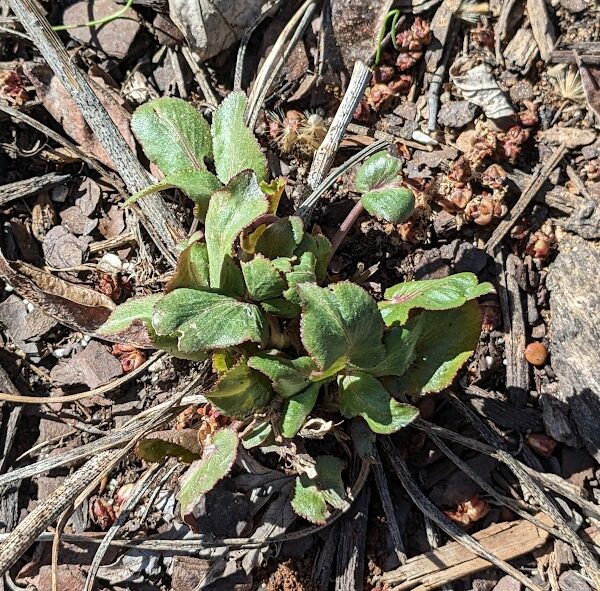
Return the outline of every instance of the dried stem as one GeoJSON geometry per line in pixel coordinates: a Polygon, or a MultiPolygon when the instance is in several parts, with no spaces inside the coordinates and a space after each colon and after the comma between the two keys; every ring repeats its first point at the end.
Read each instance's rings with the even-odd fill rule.
{"type": "Polygon", "coordinates": [[[332,240],[332,247],[330,257],[331,259],[351,228],[362,212],[364,208],[360,199],[354,206],[342,223],[332,240]]]}

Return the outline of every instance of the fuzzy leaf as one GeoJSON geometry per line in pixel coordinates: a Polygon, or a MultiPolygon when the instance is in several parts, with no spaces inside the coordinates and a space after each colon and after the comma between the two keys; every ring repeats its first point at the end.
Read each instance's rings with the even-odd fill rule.
{"type": "Polygon", "coordinates": [[[149,296],[131,298],[114,309],[104,324],[99,327],[97,331],[100,334],[109,335],[116,334],[126,329],[136,320],[151,324],[154,305],[164,296],[161,294],[154,294],[149,296]]]}
{"type": "Polygon", "coordinates": [[[273,259],[280,257],[291,257],[303,238],[304,233],[303,222],[299,217],[291,216],[290,217],[280,218],[265,229],[257,240],[255,250],[268,258],[273,259]]]}
{"type": "Polygon", "coordinates": [[[301,255],[300,260],[297,264],[293,266],[292,270],[286,274],[286,278],[288,285],[288,289],[283,293],[284,297],[295,304],[300,305],[301,301],[300,294],[298,293],[297,286],[304,283],[316,283],[316,260],[315,255],[311,252],[306,252],[301,255]]]}
{"type": "Polygon", "coordinates": [[[428,310],[445,310],[459,307],[469,300],[477,298],[493,291],[493,286],[486,282],[479,284],[476,276],[472,273],[465,272],[438,279],[424,280],[401,283],[389,288],[385,292],[385,301],[378,303],[384,322],[389,326],[395,323],[404,324],[407,320],[411,310],[417,308],[428,310]]]}
{"type": "Polygon", "coordinates": [[[251,449],[262,445],[268,438],[271,434],[273,430],[270,422],[265,420],[266,421],[260,421],[249,430],[245,431],[241,436],[242,445],[246,449],[251,449]]]}
{"type": "Polygon", "coordinates": [[[407,330],[419,326],[420,333],[416,348],[415,359],[408,371],[397,382],[405,393],[413,394],[439,392],[451,384],[459,370],[471,355],[477,345],[481,330],[481,315],[479,305],[472,301],[454,310],[433,312],[425,311],[409,323],[407,330]]]}
{"type": "Polygon", "coordinates": [[[299,317],[301,312],[300,306],[284,298],[277,298],[269,300],[260,303],[261,308],[268,314],[282,318],[291,319],[299,317]]]}
{"type": "Polygon", "coordinates": [[[421,324],[409,329],[402,327],[393,327],[386,332],[383,340],[386,351],[383,361],[375,367],[367,371],[376,377],[391,376],[399,376],[404,374],[416,357],[416,346],[421,333],[421,324]]]}
{"type": "Polygon", "coordinates": [[[269,381],[264,375],[248,366],[244,361],[240,361],[237,365],[222,375],[217,382],[206,396],[210,402],[228,416],[244,418],[267,404],[272,396],[272,392],[269,381]]]}
{"type": "Polygon", "coordinates": [[[326,278],[328,264],[331,251],[331,243],[324,235],[320,234],[313,236],[305,232],[301,242],[294,252],[295,256],[300,257],[306,252],[311,252],[315,257],[316,262],[315,269],[316,280],[320,282],[326,278]]]}
{"type": "Polygon", "coordinates": [[[356,285],[348,282],[340,282],[329,288],[321,288],[314,284],[304,283],[297,287],[303,303],[301,326],[303,344],[320,369],[326,370],[343,357],[347,363],[360,368],[369,368],[378,365],[384,357],[385,349],[382,340],[384,326],[374,301],[368,293],[356,285]]]}
{"type": "Polygon", "coordinates": [[[402,162],[383,150],[369,157],[358,169],[355,178],[355,187],[358,192],[363,193],[361,200],[363,206],[367,212],[381,219],[394,223],[401,223],[412,215],[415,203],[414,194],[409,189],[401,187],[400,173],[402,168],[402,162]]]}
{"type": "Polygon", "coordinates": [[[241,263],[242,270],[247,290],[250,297],[253,301],[262,301],[278,297],[282,294],[286,286],[286,284],[280,273],[274,266],[270,260],[260,255],[256,255],[251,261],[241,263]]]}
{"type": "Polygon", "coordinates": [[[137,455],[142,459],[149,462],[159,462],[163,461],[168,457],[177,457],[181,462],[189,464],[200,457],[202,451],[201,446],[198,440],[198,433],[197,429],[170,429],[168,430],[158,431],[148,434],[138,442],[136,450],[137,455]]]}
{"type": "Polygon", "coordinates": [[[134,112],[131,122],[131,128],[149,160],[157,165],[166,176],[186,170],[205,170],[205,158],[212,158],[212,143],[209,125],[190,103],[177,98],[159,98],[142,105],[134,112]]]}
{"type": "Polygon", "coordinates": [[[167,293],[178,288],[205,289],[209,287],[209,278],[208,255],[206,244],[202,243],[193,243],[184,249],[179,256],[177,263],[176,271],[174,275],[167,284],[165,290],[167,293]]]}
{"type": "Polygon", "coordinates": [[[340,508],[346,506],[344,485],[341,476],[344,465],[340,459],[332,456],[318,456],[316,460],[317,479],[310,479],[305,473],[296,478],[294,494],[291,504],[295,512],[306,520],[315,524],[324,524],[331,515],[328,504],[340,508]]]}
{"type": "Polygon", "coordinates": [[[241,231],[258,217],[266,212],[268,208],[268,201],[260,189],[255,176],[252,172],[246,171],[232,178],[228,185],[221,190],[214,193],[210,201],[205,222],[205,234],[208,251],[211,288],[219,289],[223,286],[223,269],[226,257],[231,257],[234,243],[241,231]]]}
{"type": "Polygon", "coordinates": [[[396,432],[410,423],[418,416],[419,410],[410,405],[400,403],[391,397],[379,380],[366,373],[357,372],[353,375],[339,376],[338,381],[340,396],[340,411],[342,415],[348,418],[359,416],[363,417],[373,432],[380,434],[388,434],[396,432]]]}
{"type": "Polygon", "coordinates": [[[246,97],[243,92],[231,92],[223,101],[215,111],[211,131],[213,139],[215,166],[218,178],[225,183],[242,171],[250,169],[254,172],[259,182],[267,179],[267,162],[258,142],[251,131],[245,124],[244,115],[247,102],[246,97]]]}
{"type": "Polygon", "coordinates": [[[286,400],[282,412],[281,431],[284,437],[293,438],[302,427],[316,403],[319,392],[323,383],[313,383],[301,392],[291,397],[286,400]]]}
{"type": "Polygon", "coordinates": [[[125,206],[131,205],[141,198],[153,193],[167,189],[176,188],[181,190],[197,204],[198,216],[203,219],[206,213],[211,195],[223,186],[213,174],[206,170],[187,170],[173,173],[164,177],[161,181],[146,188],[136,193],[127,199],[124,203],[125,206]]]}
{"type": "Polygon", "coordinates": [[[301,357],[294,359],[287,359],[273,355],[265,354],[249,357],[248,365],[264,374],[271,380],[273,389],[282,397],[288,398],[297,394],[310,385],[311,381],[310,377],[312,373],[316,368],[314,361],[309,357],[301,357]]]}
{"type": "Polygon", "coordinates": [[[191,511],[202,495],[213,489],[217,483],[229,473],[237,457],[239,441],[237,433],[233,430],[228,428],[223,428],[215,433],[210,444],[205,446],[201,459],[193,462],[183,477],[181,483],[181,487],[178,497],[181,504],[181,512],[183,517],[191,511]]]}
{"type": "Polygon", "coordinates": [[[413,192],[406,188],[388,188],[375,190],[367,192],[361,197],[361,201],[364,208],[368,213],[382,220],[393,223],[401,223],[409,219],[414,212],[415,200],[413,192]]]}
{"type": "Polygon", "coordinates": [[[380,151],[367,158],[364,162],[357,170],[355,178],[355,187],[357,192],[361,193],[365,193],[372,190],[392,186],[399,186],[399,175],[402,169],[402,162],[385,151],[380,151]]]}
{"type": "Polygon", "coordinates": [[[220,294],[185,288],[180,288],[169,293],[155,304],[152,322],[158,335],[178,335],[178,346],[181,351],[186,352],[224,348],[248,341],[260,343],[264,338],[266,330],[266,320],[260,309],[255,305],[242,302],[220,294]]]}

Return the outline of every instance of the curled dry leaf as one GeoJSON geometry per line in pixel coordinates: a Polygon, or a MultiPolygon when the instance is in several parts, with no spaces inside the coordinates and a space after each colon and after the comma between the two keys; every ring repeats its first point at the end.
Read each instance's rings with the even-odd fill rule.
{"type": "Polygon", "coordinates": [[[169,12],[172,20],[184,34],[188,42],[196,51],[201,62],[213,57],[234,44],[241,38],[245,31],[260,14],[264,0],[249,0],[245,2],[239,2],[235,0],[169,0],[169,12]]]}
{"type": "Polygon", "coordinates": [[[473,67],[470,59],[457,59],[449,71],[451,80],[462,92],[464,99],[482,108],[486,117],[496,119],[513,116],[515,112],[504,92],[500,88],[489,66],[483,63],[473,67]]]}

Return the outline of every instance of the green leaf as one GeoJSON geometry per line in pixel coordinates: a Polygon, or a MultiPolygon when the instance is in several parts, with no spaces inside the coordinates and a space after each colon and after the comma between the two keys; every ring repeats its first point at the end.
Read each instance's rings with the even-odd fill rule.
{"type": "Polygon", "coordinates": [[[315,524],[324,524],[331,515],[329,505],[342,509],[347,503],[345,499],[345,490],[341,475],[344,465],[340,459],[332,456],[318,456],[316,462],[317,478],[311,479],[305,474],[296,477],[294,495],[291,503],[295,512],[306,520],[315,524]]]}
{"type": "Polygon", "coordinates": [[[385,291],[385,300],[378,304],[385,323],[389,326],[395,323],[404,324],[407,320],[411,310],[417,308],[428,310],[445,310],[460,307],[466,302],[493,291],[493,286],[487,282],[479,284],[476,276],[472,273],[465,272],[438,279],[404,282],[391,287],[385,291]]]}
{"type": "Polygon", "coordinates": [[[360,458],[369,462],[374,462],[376,455],[376,437],[374,433],[363,419],[357,417],[350,421],[350,427],[349,431],[353,444],[353,448],[360,458]]]}
{"type": "Polygon", "coordinates": [[[136,320],[151,324],[154,305],[164,296],[161,294],[154,294],[149,296],[131,298],[114,309],[104,324],[99,327],[97,331],[99,334],[108,335],[116,334],[128,328],[136,320]]]}
{"type": "Polygon", "coordinates": [[[306,349],[316,362],[320,369],[326,370],[342,357],[351,365],[362,368],[369,368],[378,365],[384,357],[385,349],[382,340],[384,326],[374,301],[368,293],[356,285],[348,282],[340,282],[329,288],[321,288],[314,284],[305,283],[298,286],[298,290],[303,303],[303,310],[301,323],[302,341],[306,349]]]}
{"type": "Polygon", "coordinates": [[[186,170],[203,170],[205,166],[204,159],[212,157],[212,143],[209,125],[190,103],[177,98],[158,98],[139,107],[132,116],[131,127],[149,160],[157,165],[166,176],[186,170]]]}
{"type": "Polygon", "coordinates": [[[295,250],[302,240],[304,233],[303,222],[299,217],[293,216],[279,219],[266,228],[257,240],[255,250],[268,258],[273,259],[281,257],[291,257],[295,250]]]}
{"type": "Polygon", "coordinates": [[[180,288],[169,293],[156,303],[152,321],[154,328],[158,335],[178,335],[178,348],[184,352],[218,349],[233,346],[248,341],[259,343],[264,339],[267,327],[264,315],[257,306],[239,301],[224,295],[186,288],[180,288]]]}
{"type": "Polygon", "coordinates": [[[250,429],[244,432],[241,436],[242,445],[246,449],[251,449],[260,446],[266,441],[273,431],[271,423],[266,420],[264,421],[260,421],[250,429]]]}
{"type": "Polygon", "coordinates": [[[357,170],[355,178],[355,187],[357,192],[361,193],[365,193],[372,190],[394,185],[399,187],[399,175],[402,169],[402,162],[385,151],[380,151],[367,158],[365,161],[357,170]]]}
{"type": "Polygon", "coordinates": [[[204,289],[209,288],[209,277],[208,254],[206,244],[202,243],[193,243],[184,249],[179,256],[177,263],[176,271],[174,275],[167,284],[165,290],[167,293],[179,288],[204,289]]]}
{"type": "Polygon", "coordinates": [[[261,255],[257,255],[250,261],[241,263],[242,270],[247,290],[250,297],[253,301],[261,301],[278,297],[282,294],[286,286],[286,282],[270,260],[261,255]]]}
{"type": "Polygon", "coordinates": [[[411,423],[419,414],[419,410],[410,405],[400,403],[391,397],[379,380],[366,373],[357,372],[353,375],[340,376],[338,380],[340,399],[340,411],[342,415],[348,418],[359,416],[363,417],[373,432],[380,434],[391,434],[411,423]]]}
{"type": "Polygon", "coordinates": [[[403,392],[410,394],[438,392],[451,385],[457,373],[471,355],[477,345],[481,330],[481,315],[479,305],[472,301],[454,310],[431,312],[426,310],[408,324],[407,330],[420,330],[415,359],[408,371],[398,381],[403,392]]]}
{"type": "Polygon", "coordinates": [[[206,396],[211,403],[228,416],[243,418],[268,404],[272,396],[272,392],[269,381],[264,375],[248,366],[246,362],[242,360],[230,370],[222,375],[217,382],[206,396]]]}
{"type": "Polygon", "coordinates": [[[300,306],[284,298],[277,298],[269,300],[260,303],[261,308],[268,314],[287,319],[291,319],[299,317],[301,312],[300,306]]]}
{"type": "Polygon", "coordinates": [[[297,264],[293,266],[292,270],[286,274],[286,280],[288,284],[288,288],[284,293],[284,297],[295,304],[300,305],[301,301],[300,294],[298,293],[297,286],[304,283],[316,283],[316,258],[312,252],[306,252],[301,255],[300,260],[297,264]]]}
{"type": "Polygon", "coordinates": [[[368,213],[380,219],[393,223],[401,223],[409,219],[414,212],[415,202],[414,194],[411,190],[404,188],[387,188],[367,192],[361,197],[361,201],[364,208],[368,213]]]}
{"type": "Polygon", "coordinates": [[[249,366],[261,372],[271,380],[273,389],[282,397],[287,398],[294,396],[311,384],[311,374],[316,368],[314,361],[309,357],[301,357],[294,359],[287,359],[278,356],[267,354],[261,354],[249,358],[248,363],[249,366]]]}
{"type": "Polygon", "coordinates": [[[316,260],[315,269],[316,278],[318,282],[323,281],[326,277],[330,254],[331,254],[331,243],[324,235],[320,234],[313,236],[305,232],[302,241],[294,252],[296,256],[300,257],[306,252],[310,252],[314,255],[316,260]]]}
{"type": "Polygon", "coordinates": [[[247,171],[241,173],[232,179],[226,187],[214,193],[210,201],[205,222],[205,235],[208,251],[211,287],[218,289],[222,287],[223,279],[223,269],[226,258],[231,256],[235,240],[242,230],[267,211],[268,201],[260,189],[255,176],[252,172],[247,171]]]}
{"type": "Polygon", "coordinates": [[[201,459],[193,462],[182,479],[178,498],[181,504],[181,510],[182,516],[188,515],[202,495],[213,489],[219,481],[229,473],[237,457],[239,441],[237,433],[231,428],[223,428],[215,433],[210,444],[205,446],[201,459]]]}
{"type": "Polygon", "coordinates": [[[282,412],[281,431],[284,437],[293,438],[298,432],[315,406],[322,383],[313,383],[301,392],[291,397],[286,400],[282,412]]]}
{"type": "Polygon", "coordinates": [[[200,457],[202,449],[198,439],[198,429],[171,429],[166,430],[153,432],[147,435],[138,442],[136,449],[137,455],[142,459],[149,462],[162,462],[168,457],[177,457],[181,462],[189,464],[200,457]]]}
{"type": "Polygon", "coordinates": [[[227,255],[224,260],[221,275],[221,284],[218,292],[241,300],[244,297],[246,288],[243,274],[238,259],[227,255]]]}
{"type": "Polygon", "coordinates": [[[162,336],[157,335],[151,327],[152,340],[156,348],[161,350],[176,358],[193,361],[203,361],[209,358],[209,353],[205,351],[182,352],[178,348],[178,340],[177,336],[168,335],[162,336]]]}
{"type": "Polygon", "coordinates": [[[267,179],[267,162],[258,142],[249,128],[245,126],[244,117],[247,100],[243,92],[231,92],[223,101],[215,111],[211,130],[213,139],[215,166],[218,178],[224,183],[228,183],[231,178],[243,171],[248,169],[253,170],[259,182],[267,179]]]}
{"type": "Polygon", "coordinates": [[[206,170],[189,170],[185,171],[176,172],[166,176],[159,182],[147,187],[128,198],[124,203],[125,206],[131,205],[141,198],[153,193],[167,189],[176,188],[181,190],[197,204],[198,215],[202,220],[206,214],[211,195],[223,186],[213,174],[206,170]]]}
{"type": "Polygon", "coordinates": [[[358,192],[363,193],[361,200],[363,206],[367,212],[381,219],[394,223],[401,223],[410,217],[414,210],[415,203],[414,194],[408,189],[401,186],[400,174],[402,167],[401,161],[384,151],[381,151],[369,157],[357,170],[355,181],[355,187],[358,192]]]}
{"type": "Polygon", "coordinates": [[[416,346],[421,333],[421,325],[417,325],[409,329],[402,327],[393,327],[386,332],[383,340],[386,351],[385,356],[381,363],[375,367],[367,371],[376,377],[391,376],[399,376],[404,374],[416,357],[416,346]]]}

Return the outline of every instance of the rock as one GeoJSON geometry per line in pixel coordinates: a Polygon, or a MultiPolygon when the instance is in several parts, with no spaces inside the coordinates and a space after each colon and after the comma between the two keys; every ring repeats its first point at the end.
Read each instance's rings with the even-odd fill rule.
{"type": "Polygon", "coordinates": [[[593,591],[592,587],[575,571],[565,571],[559,578],[559,586],[561,591],[593,591]]]}
{"type": "Polygon", "coordinates": [[[182,33],[167,15],[161,12],[157,12],[153,22],[153,26],[156,34],[157,39],[160,45],[165,45],[168,47],[175,47],[182,44],[185,39],[182,33]]]}
{"type": "Polygon", "coordinates": [[[521,102],[527,100],[532,100],[534,96],[533,88],[531,83],[526,80],[521,80],[513,85],[510,89],[509,93],[512,101],[515,102],[521,102]]]}
{"type": "Polygon", "coordinates": [[[581,129],[572,127],[563,127],[555,126],[545,131],[538,132],[538,136],[551,144],[559,145],[563,143],[570,149],[588,145],[595,141],[596,137],[596,133],[592,130],[581,129]]]}
{"type": "Polygon", "coordinates": [[[93,389],[108,383],[113,379],[123,374],[123,370],[120,361],[112,355],[108,348],[97,341],[90,341],[87,347],[66,362],[61,362],[51,370],[50,377],[53,382],[58,385],[77,385],[82,384],[89,388],[93,389]]]}
{"type": "Polygon", "coordinates": [[[436,149],[431,151],[420,150],[416,150],[411,161],[413,163],[417,166],[425,165],[430,168],[436,168],[443,164],[458,158],[458,151],[454,148],[450,146],[447,146],[440,149],[436,149]]]}
{"type": "Polygon", "coordinates": [[[508,575],[502,577],[493,589],[493,591],[521,591],[522,587],[519,581],[508,575]]]}
{"type": "Polygon", "coordinates": [[[88,244],[92,239],[88,237],[83,239],[77,237],[62,226],[55,226],[46,235],[42,245],[46,263],[49,266],[58,269],[67,269],[81,265],[83,261],[83,253],[86,249],[88,244]]]}
{"type": "Polygon", "coordinates": [[[458,230],[458,228],[456,216],[444,210],[439,210],[436,214],[433,222],[434,230],[438,237],[443,238],[448,238],[455,235],[458,230]]]}
{"type": "Polygon", "coordinates": [[[440,108],[437,119],[438,124],[453,128],[461,128],[467,125],[473,121],[477,112],[477,106],[467,101],[453,101],[443,104],[440,108]]]}
{"type": "Polygon", "coordinates": [[[98,220],[87,217],[78,206],[72,206],[60,212],[62,224],[66,229],[74,234],[81,236],[90,234],[98,224],[98,220]]]}
{"type": "Polygon", "coordinates": [[[355,62],[359,60],[368,63],[376,45],[379,32],[387,14],[393,4],[392,0],[385,0],[381,2],[365,2],[361,0],[331,0],[331,21],[334,39],[346,69],[351,72],[355,62]]]}
{"type": "Polygon", "coordinates": [[[478,248],[469,242],[456,240],[452,243],[444,246],[439,250],[442,257],[453,262],[454,272],[469,272],[477,274],[485,267],[488,261],[488,254],[483,250],[478,248]]]}
{"type": "Polygon", "coordinates": [[[600,207],[598,201],[591,199],[585,201],[578,210],[573,212],[570,217],[566,220],[565,227],[568,231],[573,232],[588,240],[596,240],[600,238],[600,207]]]}
{"type": "MultiPolygon", "coordinates": [[[[70,29],[68,34],[75,40],[83,44],[88,44],[102,51],[107,55],[120,59],[125,58],[129,54],[134,40],[140,29],[140,22],[137,13],[130,8],[123,17],[116,19],[97,28],[84,26],[70,29]]],[[[93,20],[100,19],[121,10],[123,6],[112,0],[95,0],[92,4],[86,0],[82,0],[70,6],[63,12],[63,24],[68,25],[81,24],[93,20]]]]}
{"type": "Polygon", "coordinates": [[[124,209],[116,205],[111,206],[106,215],[100,219],[98,226],[100,233],[107,239],[115,237],[122,233],[125,228],[124,213],[124,209]]]}
{"type": "Polygon", "coordinates": [[[600,431],[597,427],[597,418],[600,414],[600,347],[600,324],[596,321],[600,314],[600,292],[597,287],[600,274],[600,246],[575,236],[567,235],[561,240],[559,254],[550,267],[547,279],[547,286],[550,290],[551,331],[553,336],[551,343],[552,367],[558,379],[558,399],[569,409],[570,417],[580,437],[596,460],[600,462],[600,431]]]}
{"type": "Polygon", "coordinates": [[[591,10],[592,6],[593,0],[559,0],[561,6],[571,13],[579,13],[585,10],[591,10]]]}

